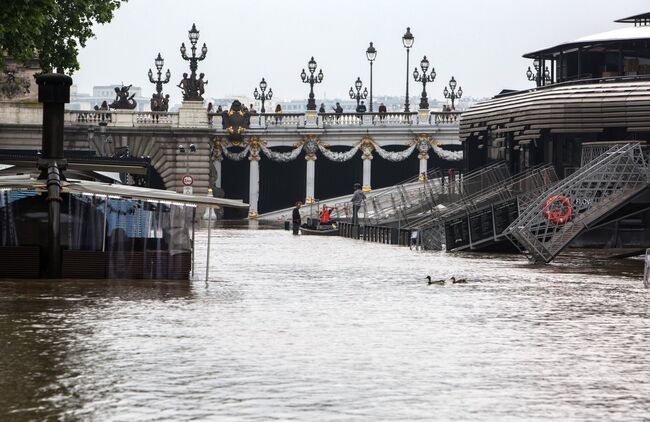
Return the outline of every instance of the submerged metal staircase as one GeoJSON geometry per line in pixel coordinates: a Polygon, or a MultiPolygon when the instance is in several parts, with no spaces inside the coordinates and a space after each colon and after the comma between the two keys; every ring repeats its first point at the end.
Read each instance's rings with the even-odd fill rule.
{"type": "Polygon", "coordinates": [[[618,144],[600,151],[583,149],[583,165],[579,170],[542,193],[525,209],[521,211],[518,218],[506,229],[505,234],[531,261],[548,263],[581,233],[601,221],[648,188],[650,180],[648,170],[648,164],[640,143],[618,144]]]}

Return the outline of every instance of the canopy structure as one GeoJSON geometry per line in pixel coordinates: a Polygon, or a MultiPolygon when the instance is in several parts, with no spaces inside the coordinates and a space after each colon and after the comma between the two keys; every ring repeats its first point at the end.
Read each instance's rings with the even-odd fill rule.
{"type": "MultiPolygon", "coordinates": [[[[107,195],[127,199],[174,202],[187,205],[204,206],[211,208],[218,208],[225,207],[241,209],[246,209],[249,205],[240,200],[217,198],[202,196],[181,194],[171,191],[162,190],[90,181],[69,180],[62,183],[62,193],[69,193],[107,195]]],[[[47,191],[47,186],[45,181],[22,176],[0,177],[0,189],[7,189],[30,190],[41,192],[47,191]]]]}
{"type": "Polygon", "coordinates": [[[529,80],[535,80],[538,87],[558,82],[578,80],[625,77],[635,77],[641,75],[650,75],[650,12],[625,18],[615,21],[622,23],[633,23],[635,25],[586,36],[550,47],[537,50],[524,54],[524,58],[534,59],[533,66],[528,69],[527,75],[529,80]]]}

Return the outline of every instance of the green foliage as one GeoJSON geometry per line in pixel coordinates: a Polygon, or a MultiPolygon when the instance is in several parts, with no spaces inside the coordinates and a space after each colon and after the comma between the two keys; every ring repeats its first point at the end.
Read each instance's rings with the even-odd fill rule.
{"type": "Polygon", "coordinates": [[[23,62],[37,57],[44,72],[72,73],[80,68],[77,58],[79,47],[84,47],[87,41],[94,36],[93,25],[107,23],[112,20],[114,12],[125,0],[3,0],[0,10],[0,68],[3,64],[3,56],[7,55],[23,62]]]}

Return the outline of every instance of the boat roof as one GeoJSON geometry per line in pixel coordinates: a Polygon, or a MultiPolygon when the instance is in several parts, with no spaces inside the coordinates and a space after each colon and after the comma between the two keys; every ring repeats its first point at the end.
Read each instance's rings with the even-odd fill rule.
{"type": "MultiPolygon", "coordinates": [[[[112,184],[92,181],[74,180],[70,179],[61,183],[63,193],[70,193],[104,195],[108,195],[127,200],[163,201],[176,203],[184,205],[195,206],[199,205],[214,208],[226,207],[230,208],[247,209],[249,205],[240,200],[181,194],[171,191],[124,185],[112,184]]],[[[6,176],[0,178],[0,189],[21,190],[31,190],[39,192],[47,191],[46,181],[23,176],[6,176]]]]}
{"type": "Polygon", "coordinates": [[[535,58],[539,56],[550,55],[582,46],[599,43],[603,43],[621,41],[644,40],[650,40],[650,26],[632,26],[599,33],[582,37],[572,41],[562,43],[552,47],[534,51],[523,55],[524,58],[535,58]]]}

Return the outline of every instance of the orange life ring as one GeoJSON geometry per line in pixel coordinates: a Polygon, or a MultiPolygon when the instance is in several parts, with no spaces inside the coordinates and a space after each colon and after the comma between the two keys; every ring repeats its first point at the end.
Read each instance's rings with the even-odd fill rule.
{"type": "Polygon", "coordinates": [[[545,202],[543,207],[544,211],[544,216],[552,223],[557,225],[564,224],[570,220],[573,214],[573,207],[570,199],[562,195],[555,195],[548,198],[545,202]],[[562,208],[558,210],[558,204],[562,208]]]}

